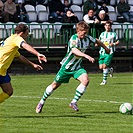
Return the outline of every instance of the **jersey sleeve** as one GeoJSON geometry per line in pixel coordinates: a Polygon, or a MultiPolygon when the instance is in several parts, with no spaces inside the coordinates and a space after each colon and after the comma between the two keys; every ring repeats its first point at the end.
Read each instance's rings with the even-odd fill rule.
{"type": "Polygon", "coordinates": [[[89,40],[93,43],[96,43],[96,39],[90,36],[88,36],[89,40]]]}
{"type": "Polygon", "coordinates": [[[17,51],[15,55],[15,57],[19,57],[20,55],[21,54],[17,51]]]}
{"type": "Polygon", "coordinates": [[[119,39],[117,34],[115,34],[115,41],[119,41],[119,39]]]}
{"type": "Polygon", "coordinates": [[[25,41],[22,37],[18,36],[16,37],[15,37],[13,41],[14,43],[14,45],[19,46],[17,47],[21,48],[22,43],[26,42],[25,41]]]}
{"type": "Polygon", "coordinates": [[[101,40],[101,33],[98,39],[101,40]]]}
{"type": "Polygon", "coordinates": [[[102,32],[99,37],[99,40],[103,39],[102,38],[103,35],[104,37],[104,32],[102,32]]]}
{"type": "Polygon", "coordinates": [[[78,47],[77,43],[78,45],[78,37],[75,35],[73,35],[70,39],[69,44],[70,48],[77,48],[78,47]]]}

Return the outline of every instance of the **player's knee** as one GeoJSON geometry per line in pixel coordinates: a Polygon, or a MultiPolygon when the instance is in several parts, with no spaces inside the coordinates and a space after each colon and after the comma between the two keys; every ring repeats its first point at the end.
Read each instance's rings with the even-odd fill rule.
{"type": "Polygon", "coordinates": [[[62,84],[54,82],[51,84],[51,85],[53,89],[54,90],[55,90],[62,84]]]}
{"type": "Polygon", "coordinates": [[[88,86],[89,82],[89,79],[87,78],[83,80],[83,84],[86,86],[88,86]]]}
{"type": "Polygon", "coordinates": [[[99,66],[99,69],[102,70],[104,68],[101,66],[99,66]]]}

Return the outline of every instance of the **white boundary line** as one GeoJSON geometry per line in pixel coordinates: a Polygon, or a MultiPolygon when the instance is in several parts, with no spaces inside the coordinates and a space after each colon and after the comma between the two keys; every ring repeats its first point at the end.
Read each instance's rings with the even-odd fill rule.
{"type": "MultiPolygon", "coordinates": [[[[91,102],[102,103],[106,103],[119,104],[126,103],[124,102],[110,101],[103,100],[105,101],[101,100],[97,100],[85,99],[80,99],[80,101],[91,102]]],[[[41,100],[41,97],[27,96],[12,96],[12,98],[22,98],[33,99],[37,99],[35,98],[39,99],[40,98],[41,100]]],[[[57,100],[72,100],[67,98],[61,98],[53,97],[48,99],[57,100]]],[[[131,101],[130,103],[132,104],[131,101]]]]}

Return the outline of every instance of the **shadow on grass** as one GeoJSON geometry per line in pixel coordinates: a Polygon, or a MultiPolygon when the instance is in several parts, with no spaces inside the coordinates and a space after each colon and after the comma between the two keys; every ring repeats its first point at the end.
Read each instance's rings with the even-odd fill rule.
{"type": "Polygon", "coordinates": [[[95,112],[91,112],[89,113],[96,114],[115,114],[120,112],[117,111],[112,111],[108,112],[110,111],[105,112],[101,111],[93,111],[95,112]]]}
{"type": "Polygon", "coordinates": [[[113,111],[115,112],[102,112],[104,113],[111,114],[115,114],[120,112],[116,111],[113,111]]]}
{"type": "Polygon", "coordinates": [[[76,114],[66,115],[43,115],[43,113],[35,115],[36,116],[0,116],[0,118],[86,118],[95,116],[95,114],[102,114],[100,115],[105,114],[115,114],[120,112],[114,112],[116,111],[112,112],[102,112],[96,111],[98,112],[91,112],[87,113],[89,112],[79,113],[76,112],[76,114]]]}
{"type": "Polygon", "coordinates": [[[127,83],[121,82],[123,83],[112,83],[115,84],[120,85],[118,84],[122,85],[120,84],[124,85],[129,84],[133,84],[133,83],[127,83]]]}
{"type": "Polygon", "coordinates": [[[48,115],[50,116],[46,115],[47,116],[43,115],[39,115],[37,116],[0,116],[0,118],[27,118],[25,119],[30,118],[87,118],[89,116],[93,116],[91,115],[48,115]]]}

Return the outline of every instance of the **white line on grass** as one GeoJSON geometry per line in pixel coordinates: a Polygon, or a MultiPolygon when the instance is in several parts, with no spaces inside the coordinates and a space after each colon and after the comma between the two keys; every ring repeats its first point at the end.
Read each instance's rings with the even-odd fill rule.
{"type": "MultiPolygon", "coordinates": [[[[87,99],[80,99],[81,101],[90,102],[104,103],[110,103],[117,104],[126,103],[124,102],[111,101],[107,101],[103,100],[105,101],[101,100],[93,100],[89,99],[91,100],[87,99]]],[[[23,98],[32,99],[41,98],[41,97],[27,96],[11,96],[14,98],[23,98]]],[[[59,98],[53,97],[48,99],[61,100],[70,100],[72,99],[64,98],[59,98]]]]}

